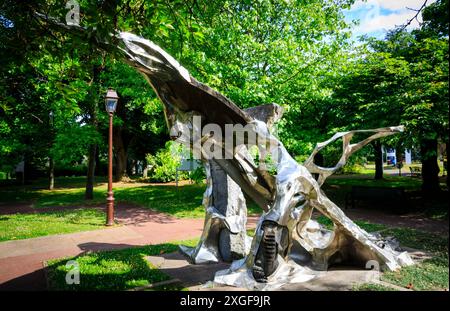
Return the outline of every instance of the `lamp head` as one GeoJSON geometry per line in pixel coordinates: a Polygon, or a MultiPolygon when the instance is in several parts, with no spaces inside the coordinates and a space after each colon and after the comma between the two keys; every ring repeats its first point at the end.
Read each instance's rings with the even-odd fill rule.
{"type": "Polygon", "coordinates": [[[115,90],[111,89],[108,89],[105,99],[105,107],[107,112],[111,114],[115,112],[117,107],[118,100],[118,96],[115,90]]]}

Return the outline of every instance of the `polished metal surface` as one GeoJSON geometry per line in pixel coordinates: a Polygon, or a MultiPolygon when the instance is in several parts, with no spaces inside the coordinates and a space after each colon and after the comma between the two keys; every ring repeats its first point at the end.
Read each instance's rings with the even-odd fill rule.
{"type": "MultiPolygon", "coordinates": [[[[375,260],[383,270],[395,270],[404,265],[414,264],[408,254],[397,249],[395,245],[363,230],[345,215],[343,211],[330,200],[320,188],[325,179],[345,164],[350,155],[374,139],[402,132],[402,127],[392,127],[361,131],[353,131],[335,134],[330,140],[318,144],[308,160],[302,165],[296,162],[288,153],[281,142],[272,134],[267,124],[240,109],[225,97],[194,79],[185,68],[158,46],[150,41],[129,33],[120,33],[121,48],[128,63],[142,73],[155,90],[164,105],[169,128],[174,137],[192,147],[196,129],[192,117],[196,115],[207,123],[217,124],[224,129],[226,124],[246,125],[246,130],[264,139],[264,144],[247,142],[235,145],[231,151],[226,149],[219,137],[213,138],[215,144],[225,153],[231,154],[231,159],[213,159],[215,163],[235,181],[264,211],[258,223],[255,235],[245,258],[234,261],[229,269],[217,273],[214,282],[253,289],[274,289],[287,283],[308,281],[335,262],[354,262],[364,267],[368,261],[375,260]],[[338,139],[343,139],[343,153],[337,164],[330,168],[318,167],[313,161],[315,154],[327,145],[338,139]],[[277,170],[272,174],[251,159],[249,151],[255,144],[263,154],[270,156],[277,170]],[[333,221],[334,229],[328,231],[310,218],[314,209],[333,221]],[[356,132],[372,132],[373,135],[355,144],[350,143],[356,132]],[[312,174],[320,174],[317,182],[312,174]],[[263,282],[254,276],[260,275],[263,282]]],[[[210,165],[203,150],[199,150],[206,166],[208,183],[204,198],[206,213],[204,231],[199,244],[196,248],[184,250],[194,262],[216,261],[220,258],[217,247],[218,228],[226,228],[232,232],[241,232],[245,226],[246,212],[243,204],[235,208],[233,216],[218,212],[211,200],[213,191],[210,165]],[[214,243],[207,242],[214,235],[214,243]]],[[[210,137],[203,135],[196,140],[201,144],[210,137]]]]}

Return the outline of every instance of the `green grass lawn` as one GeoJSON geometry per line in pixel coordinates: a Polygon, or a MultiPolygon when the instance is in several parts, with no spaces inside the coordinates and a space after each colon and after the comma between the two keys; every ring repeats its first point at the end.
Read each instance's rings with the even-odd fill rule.
{"type": "MultiPolygon", "coordinates": [[[[194,246],[198,243],[198,239],[192,240],[124,249],[120,250],[96,252],[72,258],[68,258],[53,260],[47,262],[47,272],[49,289],[54,290],[126,290],[168,280],[168,276],[149,263],[145,258],[146,256],[157,255],[173,252],[177,250],[179,244],[194,246]],[[80,284],[74,284],[70,285],[66,284],[65,278],[69,268],[65,266],[68,260],[76,260],[78,264],[80,273],[80,284]]],[[[159,290],[175,289],[179,290],[183,288],[176,286],[170,285],[168,286],[158,287],[159,290]]]]}
{"type": "MultiPolygon", "coordinates": [[[[363,221],[355,221],[359,226],[369,232],[379,231],[384,236],[393,236],[399,240],[401,246],[427,251],[434,254],[433,258],[425,260],[419,264],[402,268],[398,271],[392,272],[386,272],[382,274],[381,280],[398,286],[405,287],[411,284],[413,290],[441,290],[449,288],[449,262],[448,237],[439,236],[434,234],[407,228],[390,228],[380,224],[375,224],[363,221]]],[[[367,284],[355,288],[358,290],[380,290],[381,285],[367,284]]],[[[330,220],[321,215],[317,220],[328,228],[332,228],[330,220]]]]}
{"type": "Polygon", "coordinates": [[[92,230],[104,228],[105,218],[105,213],[96,209],[79,209],[71,211],[61,211],[45,212],[38,214],[22,214],[0,215],[0,241],[16,240],[58,234],[71,233],[75,232],[92,230]]]}
{"type": "MultiPolygon", "coordinates": [[[[48,261],[48,273],[50,289],[55,290],[124,290],[170,279],[169,277],[150,264],[145,260],[145,256],[156,255],[177,251],[180,244],[195,246],[199,239],[139,247],[120,250],[96,252],[69,258],[48,261]],[[77,260],[80,271],[80,285],[66,285],[65,276],[69,270],[66,266],[67,260],[77,260]]],[[[382,280],[402,287],[412,284],[414,290],[437,290],[448,289],[448,238],[444,238],[431,234],[410,229],[388,228],[382,225],[358,221],[359,225],[368,231],[381,230],[384,236],[395,236],[405,246],[435,252],[435,257],[414,266],[405,267],[396,272],[386,272],[382,274],[382,280]]],[[[392,290],[391,288],[375,284],[362,284],[354,288],[354,290],[392,290]]],[[[167,286],[158,289],[178,290],[182,287],[167,286]]],[[[318,222],[329,224],[322,216],[318,222]]]]}
{"type": "Polygon", "coordinates": [[[369,283],[365,284],[356,285],[351,289],[354,291],[396,291],[396,289],[378,284],[373,283],[369,283]]]}
{"type": "MultiPolygon", "coordinates": [[[[94,200],[84,200],[84,181],[80,178],[74,178],[57,179],[58,188],[52,190],[42,189],[39,182],[32,186],[19,187],[21,186],[0,188],[0,201],[4,204],[13,204],[17,202],[31,202],[36,209],[42,210],[41,214],[17,214],[0,216],[0,241],[22,239],[55,234],[59,234],[98,229],[104,228],[105,214],[95,209],[89,209],[89,206],[103,204],[106,200],[106,184],[98,184],[94,189],[94,200]],[[63,207],[74,207],[74,210],[60,211],[52,211],[52,207],[63,207]]],[[[179,218],[204,218],[204,208],[202,204],[203,193],[205,189],[205,184],[184,185],[179,187],[164,185],[141,185],[135,186],[131,185],[114,187],[115,202],[128,202],[169,214],[179,218]]],[[[249,201],[248,206],[249,215],[259,213],[260,209],[253,203],[249,201]]]]}
{"type": "Polygon", "coordinates": [[[384,176],[384,178],[380,180],[374,180],[373,176],[361,177],[357,178],[357,177],[352,178],[351,175],[347,178],[332,178],[327,179],[326,184],[330,185],[349,186],[359,186],[386,187],[393,188],[402,187],[409,190],[413,190],[420,189],[422,183],[421,179],[404,176],[384,176]]]}
{"type": "MultiPolygon", "coordinates": [[[[204,209],[202,205],[202,197],[206,186],[203,184],[197,184],[183,185],[179,187],[161,184],[161,185],[143,185],[134,186],[131,184],[126,186],[114,186],[114,193],[116,202],[128,202],[137,204],[147,208],[151,208],[181,218],[202,218],[204,215],[204,209]]],[[[10,203],[32,201],[34,207],[43,209],[58,206],[75,206],[97,205],[106,202],[106,184],[98,184],[94,189],[94,200],[85,200],[84,197],[85,190],[83,181],[78,178],[65,178],[57,181],[58,188],[50,190],[38,188],[39,182],[35,188],[29,187],[18,187],[0,188],[0,202],[6,202],[10,203]]],[[[261,211],[252,201],[248,205],[248,212],[251,214],[260,213],[261,211]]]]}

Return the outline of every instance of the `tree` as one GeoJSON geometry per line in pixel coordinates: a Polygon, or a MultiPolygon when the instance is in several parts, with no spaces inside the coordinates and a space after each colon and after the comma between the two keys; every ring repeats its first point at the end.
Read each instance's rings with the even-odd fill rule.
{"type": "MultiPolygon", "coordinates": [[[[162,147],[167,139],[167,131],[162,106],[153,91],[149,89],[148,84],[143,77],[132,68],[122,62],[110,60],[106,65],[105,69],[102,73],[103,84],[113,88],[118,92],[120,98],[114,120],[114,131],[113,135],[115,159],[115,180],[118,181],[127,175],[127,162],[139,160],[145,162],[145,156],[149,153],[156,153],[157,150],[162,147]]],[[[105,127],[105,137],[107,132],[105,127]]]]}
{"type": "MultiPolygon", "coordinates": [[[[346,71],[335,82],[332,100],[339,103],[334,119],[348,121],[366,127],[400,124],[406,125],[406,133],[391,143],[401,146],[419,145],[421,150],[423,189],[427,193],[439,190],[437,155],[437,142],[440,138],[448,143],[448,19],[441,19],[437,11],[447,15],[448,1],[439,1],[424,9],[424,23],[420,29],[408,32],[403,28],[392,30],[384,40],[367,39],[367,45],[362,47],[354,60],[349,66],[350,70],[346,71]]],[[[376,177],[380,177],[380,145],[375,145],[377,152],[377,169],[376,177]]]]}
{"type": "MultiPolygon", "coordinates": [[[[19,56],[16,61],[12,58],[6,58],[5,72],[9,67],[14,69],[21,63],[28,65],[31,71],[38,71],[41,75],[42,83],[27,77],[27,83],[37,87],[35,91],[32,87],[27,90],[33,96],[40,99],[33,101],[42,108],[38,111],[48,117],[51,112],[52,125],[52,134],[47,136],[49,143],[44,143],[45,139],[38,140],[40,148],[49,160],[49,174],[53,176],[53,165],[55,157],[62,162],[72,160],[81,154],[88,157],[88,167],[86,189],[86,199],[92,198],[95,167],[99,142],[98,121],[102,116],[98,105],[103,106],[101,96],[105,88],[101,81],[102,73],[105,69],[105,52],[101,48],[101,41],[108,40],[109,34],[119,28],[123,30],[145,31],[152,34],[152,40],[167,39],[171,21],[178,13],[173,11],[173,7],[184,9],[184,15],[188,16],[187,12],[191,4],[183,1],[168,3],[146,3],[139,1],[128,1],[124,4],[117,1],[87,1],[79,1],[83,14],[83,25],[87,30],[83,32],[71,32],[57,24],[36,17],[36,13],[44,13],[62,20],[67,13],[65,7],[60,2],[50,1],[29,1],[25,3],[6,0],[0,7],[2,46],[2,54],[19,56]],[[68,114],[61,113],[65,105],[74,101],[77,109],[68,114]],[[70,66],[65,63],[68,59],[78,66],[70,66]],[[40,62],[41,59],[48,62],[40,62]]],[[[36,146],[22,143],[27,141],[12,132],[10,124],[2,121],[2,132],[8,139],[4,152],[12,156],[14,152],[21,154],[27,145],[33,150],[37,150],[36,146]]],[[[5,88],[14,86],[10,84],[4,88],[5,97],[12,98],[5,88]]],[[[8,103],[1,103],[5,112],[9,108],[8,103]]],[[[118,156],[119,161],[117,167],[124,162],[123,157],[118,156]]],[[[179,31],[191,31],[186,28],[177,27],[179,31]]],[[[33,114],[39,121],[45,119],[33,114]]],[[[45,131],[32,130],[36,133],[45,133],[45,131]]],[[[54,184],[50,177],[50,188],[54,184]]]]}
{"type": "MultiPolygon", "coordinates": [[[[330,118],[335,126],[342,129],[355,128],[365,129],[398,125],[405,108],[405,99],[401,91],[405,88],[405,81],[409,80],[410,72],[407,62],[400,58],[395,58],[389,52],[373,50],[374,41],[369,41],[369,45],[361,46],[353,59],[348,62],[346,70],[342,72],[337,79],[327,82],[334,84],[333,94],[330,101],[335,107],[330,118]]],[[[381,179],[383,175],[382,140],[372,142],[375,161],[375,179],[381,179]]],[[[390,141],[391,144],[395,144],[399,137],[383,140],[385,142],[390,141]]]]}

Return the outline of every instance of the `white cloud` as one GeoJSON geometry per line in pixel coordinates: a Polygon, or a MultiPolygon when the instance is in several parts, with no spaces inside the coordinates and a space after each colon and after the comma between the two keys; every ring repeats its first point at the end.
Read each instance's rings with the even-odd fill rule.
{"type": "MultiPolygon", "coordinates": [[[[356,28],[356,32],[364,33],[368,33],[382,30],[385,31],[395,28],[396,26],[400,26],[406,24],[406,22],[410,20],[414,15],[409,12],[403,12],[399,13],[394,13],[387,15],[378,15],[371,18],[368,18],[361,22],[361,24],[356,28]]],[[[414,19],[408,27],[409,28],[417,28],[419,25],[418,21],[414,19]]],[[[421,21],[421,16],[418,16],[419,21],[421,21]]]]}
{"type": "MultiPolygon", "coordinates": [[[[378,6],[378,7],[394,11],[397,10],[403,10],[407,8],[418,9],[422,6],[425,0],[369,0],[365,1],[361,0],[357,0],[352,7],[350,11],[355,10],[369,6],[378,6]]],[[[437,0],[428,0],[426,5],[429,5],[437,0]]]]}
{"type": "MultiPolygon", "coordinates": [[[[367,1],[357,0],[347,14],[347,19],[359,19],[360,23],[354,30],[354,35],[357,36],[364,34],[373,35],[381,37],[389,30],[401,25],[405,24],[415,16],[416,12],[407,8],[415,9],[419,9],[423,4],[425,0],[369,0],[367,1]]],[[[407,28],[411,29],[419,27],[419,23],[415,18],[407,28]]],[[[426,5],[429,5],[437,0],[428,0],[426,5]]],[[[418,14],[418,21],[422,20],[421,14],[418,14]]]]}

